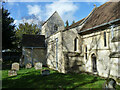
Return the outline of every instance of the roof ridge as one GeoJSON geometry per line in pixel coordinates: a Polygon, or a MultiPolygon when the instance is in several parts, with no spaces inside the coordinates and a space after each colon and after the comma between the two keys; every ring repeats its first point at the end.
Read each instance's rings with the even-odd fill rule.
{"type": "Polygon", "coordinates": [[[56,11],[54,11],[54,13],[42,24],[42,26],[52,17],[55,13],[59,13],[56,11]]]}
{"type": "Polygon", "coordinates": [[[96,8],[95,12],[93,13],[89,19],[88,21],[87,19],[87,22],[85,24],[80,30],[84,30],[90,28],[100,25],[104,23],[106,23],[110,21],[114,20],[118,18],[120,18],[119,14],[120,16],[120,13],[118,13],[118,9],[120,8],[119,4],[120,6],[120,3],[118,2],[111,2],[109,1],[96,8]],[[114,12],[113,10],[114,8],[114,12]]]}

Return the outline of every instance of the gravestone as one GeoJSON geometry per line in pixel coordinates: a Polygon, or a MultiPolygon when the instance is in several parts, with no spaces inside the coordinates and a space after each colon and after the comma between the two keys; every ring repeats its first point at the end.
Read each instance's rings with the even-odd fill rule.
{"type": "Polygon", "coordinates": [[[28,63],[28,65],[27,63],[25,67],[28,69],[32,68],[32,64],[30,63],[28,63]]]}
{"type": "Polygon", "coordinates": [[[108,89],[116,90],[115,89],[116,82],[114,80],[110,80],[107,85],[106,81],[103,86],[103,88],[108,89]]]}
{"type": "Polygon", "coordinates": [[[42,68],[42,63],[38,62],[37,64],[36,62],[34,66],[36,70],[41,70],[42,68]]]}
{"type": "Polygon", "coordinates": [[[115,88],[115,84],[117,83],[113,80],[111,80],[108,84],[108,88],[116,89],[115,88]]]}
{"type": "Polygon", "coordinates": [[[17,75],[17,71],[15,70],[9,70],[8,72],[8,76],[16,76],[17,75]]]}
{"type": "Polygon", "coordinates": [[[42,75],[45,76],[50,74],[50,70],[42,70],[42,75]]]}
{"type": "Polygon", "coordinates": [[[12,70],[19,70],[19,63],[13,63],[12,66],[12,70]]]}

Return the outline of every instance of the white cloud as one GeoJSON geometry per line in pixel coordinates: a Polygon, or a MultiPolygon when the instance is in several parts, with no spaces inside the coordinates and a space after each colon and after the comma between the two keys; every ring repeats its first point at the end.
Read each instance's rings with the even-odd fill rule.
{"type": "MultiPolygon", "coordinates": [[[[60,1],[52,2],[51,4],[47,4],[45,7],[45,10],[43,10],[42,11],[41,6],[37,5],[27,5],[28,10],[28,14],[31,15],[33,14],[34,15],[38,17],[40,19],[38,20],[35,21],[34,19],[34,23],[36,23],[37,24],[39,20],[42,20],[42,17],[44,20],[44,18],[48,19],[56,10],[64,21],[65,22],[67,20],[69,20],[69,22],[73,22],[71,21],[75,20],[75,16],[74,15],[78,8],[77,4],[75,4],[72,2],[64,2],[69,0],[65,0],[63,3],[63,0],[58,0],[60,1]],[[45,14],[42,14],[43,13],[45,14]]],[[[23,23],[23,20],[16,20],[13,22],[17,25],[19,25],[19,23],[23,23]]],[[[33,21],[33,19],[24,19],[24,22],[32,23],[33,21]]]]}
{"type": "MultiPolygon", "coordinates": [[[[36,15],[40,15],[41,11],[41,7],[37,5],[32,5],[34,6],[30,5],[27,5],[28,10],[28,14],[31,15],[32,15],[32,14],[36,16],[36,15]]],[[[40,16],[39,17],[40,19],[40,16]]]]}
{"type": "Polygon", "coordinates": [[[26,23],[33,24],[31,23],[38,24],[39,22],[39,20],[29,19],[24,19],[20,20],[14,20],[14,24],[18,27],[20,23],[22,24],[28,22],[26,23]]]}
{"type": "Polygon", "coordinates": [[[46,7],[46,16],[47,18],[51,16],[53,12],[54,13],[56,10],[65,22],[67,20],[71,21],[76,18],[74,16],[74,15],[78,8],[77,4],[75,4],[72,2],[66,2],[69,0],[64,0],[64,3],[63,0],[59,0],[59,1],[54,2],[51,4],[47,4],[46,7]]]}
{"type": "Polygon", "coordinates": [[[20,24],[18,23],[23,23],[23,21],[21,20],[14,20],[14,24],[18,26],[20,24]]]}
{"type": "Polygon", "coordinates": [[[34,6],[30,5],[27,5],[28,11],[29,16],[30,15],[34,15],[38,17],[39,19],[38,20],[34,19],[30,18],[32,19],[26,19],[24,18],[20,20],[14,20],[14,24],[18,27],[19,24],[21,23],[25,23],[26,22],[30,24],[32,23],[37,24],[38,24],[38,23],[41,18],[40,14],[41,12],[41,7],[37,5],[32,5],[34,6]]]}

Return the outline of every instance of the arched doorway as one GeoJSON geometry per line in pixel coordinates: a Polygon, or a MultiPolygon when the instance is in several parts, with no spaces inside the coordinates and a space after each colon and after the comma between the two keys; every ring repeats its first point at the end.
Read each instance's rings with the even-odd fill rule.
{"type": "Polygon", "coordinates": [[[91,55],[92,63],[92,68],[93,72],[97,72],[97,64],[96,55],[94,54],[91,55]]]}

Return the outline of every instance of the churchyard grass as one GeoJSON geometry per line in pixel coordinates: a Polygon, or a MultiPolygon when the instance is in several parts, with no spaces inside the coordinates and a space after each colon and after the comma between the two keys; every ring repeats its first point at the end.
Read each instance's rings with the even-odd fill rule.
{"type": "Polygon", "coordinates": [[[72,89],[87,88],[102,88],[103,83],[104,85],[105,80],[99,77],[91,75],[85,74],[81,73],[83,74],[79,74],[73,73],[63,74],[53,70],[50,70],[50,75],[46,76],[43,76],[39,73],[42,71],[38,70],[33,69],[35,68],[27,69],[23,68],[18,71],[17,72],[18,75],[16,76],[8,76],[8,70],[3,70],[2,73],[2,87],[5,88],[39,88],[37,89],[42,88],[68,88],[72,89]]]}

